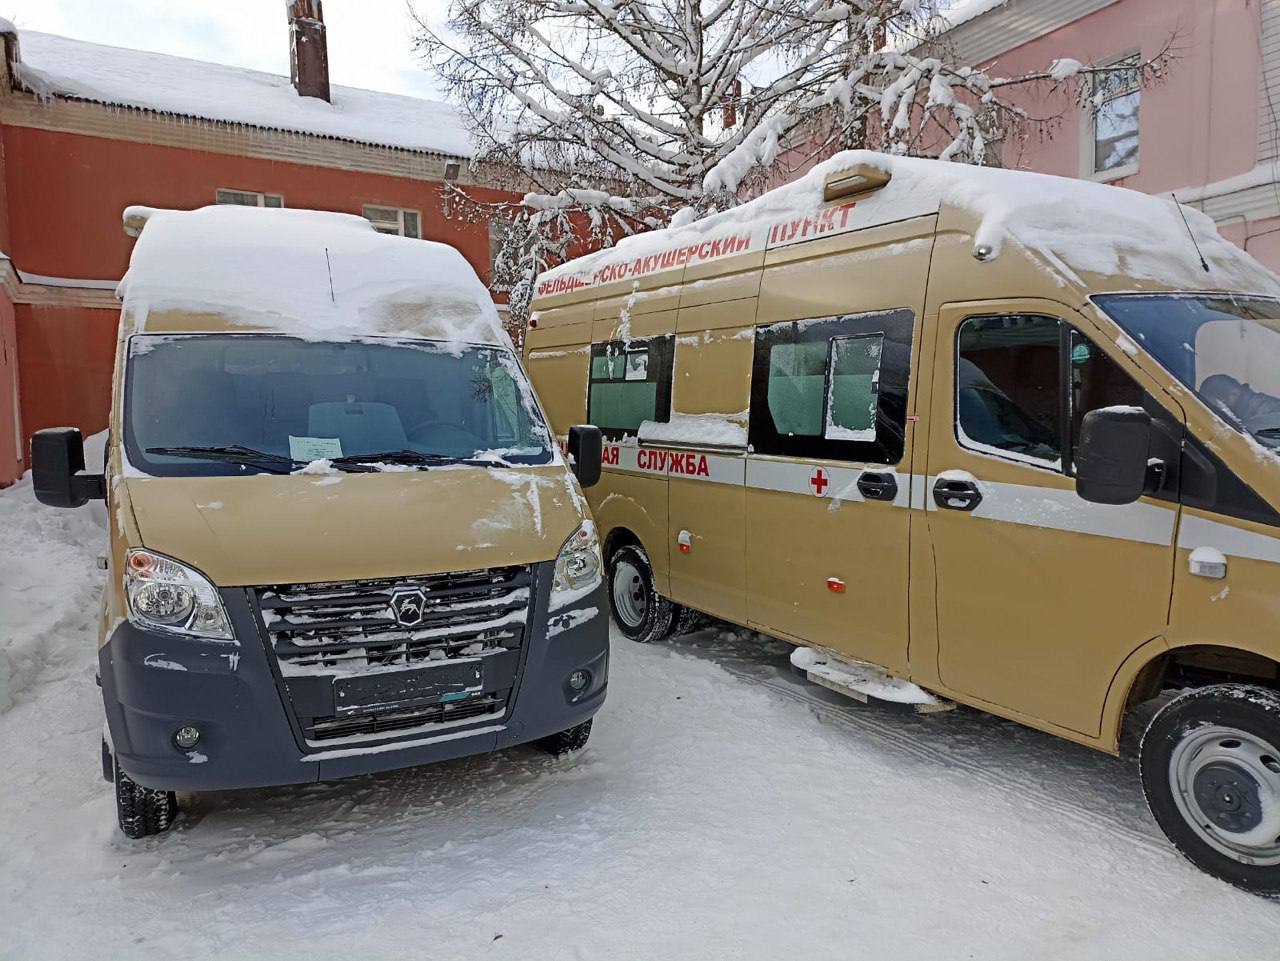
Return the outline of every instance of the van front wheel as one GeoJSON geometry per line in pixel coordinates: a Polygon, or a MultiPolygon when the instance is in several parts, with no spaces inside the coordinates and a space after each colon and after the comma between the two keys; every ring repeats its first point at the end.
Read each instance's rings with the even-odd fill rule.
{"type": "Polygon", "coordinates": [[[1280,692],[1242,684],[1223,684],[1189,691],[1173,699],[1155,715],[1142,738],[1140,764],[1144,792],[1156,821],[1181,853],[1204,871],[1255,894],[1280,900],[1280,692]]]}
{"type": "Polygon", "coordinates": [[[617,549],[611,556],[609,564],[609,600],[614,621],[625,636],[637,642],[649,642],[664,639],[670,635],[678,613],[671,601],[656,592],[650,563],[644,551],[637,546],[627,545],[617,549]]]}
{"type": "Polygon", "coordinates": [[[114,767],[114,783],[118,820],[122,832],[131,839],[140,839],[169,830],[178,812],[175,792],[146,788],[133,781],[116,763],[114,767]]]}

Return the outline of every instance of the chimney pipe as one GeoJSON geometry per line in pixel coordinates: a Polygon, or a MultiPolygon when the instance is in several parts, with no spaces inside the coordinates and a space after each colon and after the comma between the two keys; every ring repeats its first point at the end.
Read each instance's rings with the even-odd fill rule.
{"type": "Polygon", "coordinates": [[[321,0],[285,0],[290,28],[290,59],[292,83],[300,96],[318,98],[327,102],[331,100],[327,51],[326,28],[324,23],[321,0]]]}

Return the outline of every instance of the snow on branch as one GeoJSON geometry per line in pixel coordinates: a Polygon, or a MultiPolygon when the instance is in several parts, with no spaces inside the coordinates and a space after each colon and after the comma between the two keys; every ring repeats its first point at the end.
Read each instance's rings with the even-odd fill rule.
{"type": "MultiPolygon", "coordinates": [[[[1031,118],[1014,93],[1028,84],[1086,88],[1094,76],[1120,67],[1091,68],[1063,56],[1035,75],[1005,79],[956,61],[939,0],[450,0],[446,23],[435,23],[416,13],[415,46],[457,102],[483,148],[480,160],[517,168],[539,186],[518,205],[498,205],[505,232],[501,255],[514,315],[537,270],[591,246],[607,245],[628,233],[729,208],[835,149],[864,148],[981,164],[988,160],[988,145],[1053,119],[1031,118]]],[[[1136,69],[1143,81],[1158,77],[1169,60],[1168,48],[1136,69]]]]}

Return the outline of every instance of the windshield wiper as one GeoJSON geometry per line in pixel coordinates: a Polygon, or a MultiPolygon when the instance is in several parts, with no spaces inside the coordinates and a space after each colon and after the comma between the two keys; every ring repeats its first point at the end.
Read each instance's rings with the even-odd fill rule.
{"type": "Polygon", "coordinates": [[[369,466],[380,463],[387,464],[428,467],[460,464],[470,466],[501,467],[506,466],[503,462],[482,460],[438,453],[426,453],[405,449],[372,453],[348,455],[333,459],[332,463],[336,466],[358,465],[369,466]]]}
{"type": "Polygon", "coordinates": [[[221,461],[229,463],[251,466],[270,473],[287,474],[302,463],[285,456],[261,451],[240,445],[229,446],[182,446],[145,448],[146,453],[157,455],[221,461]]]}

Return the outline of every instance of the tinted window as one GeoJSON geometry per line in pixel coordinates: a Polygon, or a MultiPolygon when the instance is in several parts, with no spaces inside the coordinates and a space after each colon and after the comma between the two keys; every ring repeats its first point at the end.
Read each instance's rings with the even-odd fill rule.
{"type": "Polygon", "coordinates": [[[857,441],[874,441],[876,433],[876,413],[878,405],[878,388],[884,336],[878,333],[857,336],[836,338],[831,342],[831,370],[827,416],[824,433],[827,438],[857,441]]]}
{"type": "Polygon", "coordinates": [[[1073,329],[1070,333],[1070,392],[1069,396],[1071,463],[1074,468],[1083,417],[1090,411],[1111,406],[1144,406],[1146,392],[1112,359],[1093,345],[1083,334],[1073,329]]]}
{"type": "Polygon", "coordinates": [[[828,346],[826,342],[817,341],[806,343],[778,343],[769,347],[768,386],[767,395],[770,414],[777,431],[788,436],[820,436],[822,432],[828,346]]]}
{"type": "Polygon", "coordinates": [[[1053,318],[1024,315],[970,318],[961,325],[958,336],[956,392],[958,441],[967,448],[1041,466],[1057,468],[1061,462],[1060,322],[1053,318]]]}
{"type": "Polygon", "coordinates": [[[666,423],[670,415],[671,374],[673,341],[670,336],[644,340],[593,345],[588,398],[588,420],[611,439],[634,435],[644,421],[666,423]]]}
{"type": "Polygon", "coordinates": [[[906,399],[911,357],[913,314],[906,309],[890,312],[809,319],[762,326],[757,329],[753,370],[749,441],[755,453],[897,465],[903,457],[906,416],[906,399]]]}

